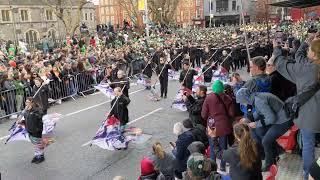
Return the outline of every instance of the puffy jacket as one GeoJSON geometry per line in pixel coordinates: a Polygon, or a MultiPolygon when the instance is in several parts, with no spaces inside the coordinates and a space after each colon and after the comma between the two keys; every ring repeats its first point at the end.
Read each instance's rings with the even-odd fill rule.
{"type": "Polygon", "coordinates": [[[194,140],[193,136],[191,132],[192,131],[187,131],[178,136],[178,138],[176,142],[176,148],[171,152],[173,153],[175,157],[177,162],[177,166],[176,168],[178,172],[182,172],[186,170],[187,168],[187,161],[190,154],[189,150],[187,148],[194,140]]]}

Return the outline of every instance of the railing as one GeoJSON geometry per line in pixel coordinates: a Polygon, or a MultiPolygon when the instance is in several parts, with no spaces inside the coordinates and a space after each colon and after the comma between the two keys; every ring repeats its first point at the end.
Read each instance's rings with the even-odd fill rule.
{"type": "MultiPolygon", "coordinates": [[[[51,81],[48,85],[49,92],[48,95],[48,101],[49,99],[54,102],[70,98],[76,101],[75,96],[80,95],[85,96],[85,94],[94,92],[94,87],[97,83],[102,81],[105,75],[104,69],[97,69],[97,70],[86,72],[79,73],[76,75],[70,75],[58,80],[51,81]]],[[[32,96],[32,87],[26,85],[26,87],[19,89],[5,90],[0,92],[0,119],[6,118],[11,116],[13,117],[24,109],[26,97],[32,96]]]]}

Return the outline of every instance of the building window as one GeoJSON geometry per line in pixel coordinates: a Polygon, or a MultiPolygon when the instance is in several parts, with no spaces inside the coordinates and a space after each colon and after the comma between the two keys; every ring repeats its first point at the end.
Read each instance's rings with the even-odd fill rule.
{"type": "Polygon", "coordinates": [[[196,6],[200,6],[201,2],[200,4],[200,0],[196,0],[196,6]]]}
{"type": "Polygon", "coordinates": [[[29,17],[28,10],[20,10],[21,20],[22,21],[29,21],[29,17]]]}
{"type": "Polygon", "coordinates": [[[200,19],[201,18],[201,14],[200,9],[197,9],[196,12],[196,19],[200,19]]]}
{"type": "Polygon", "coordinates": [[[10,16],[10,11],[8,10],[1,10],[1,13],[2,21],[8,21],[6,22],[11,21],[10,16]]]}
{"type": "Polygon", "coordinates": [[[93,13],[90,13],[90,20],[93,21],[93,13]]]}
{"type": "Polygon", "coordinates": [[[52,21],[53,19],[53,14],[52,10],[46,10],[46,17],[47,21],[52,21]]]}
{"type": "Polygon", "coordinates": [[[37,36],[37,32],[33,30],[28,30],[30,31],[26,32],[26,41],[29,45],[33,45],[37,42],[38,38],[37,36]]]}
{"type": "Polygon", "coordinates": [[[113,26],[115,24],[115,20],[114,16],[111,16],[110,21],[113,26]]]}
{"type": "Polygon", "coordinates": [[[48,37],[51,41],[55,42],[56,40],[56,31],[53,29],[52,29],[48,31],[48,37]]]}
{"type": "Polygon", "coordinates": [[[228,11],[228,1],[222,0],[217,0],[216,3],[216,12],[223,12],[228,11]]]}
{"type": "Polygon", "coordinates": [[[210,8],[212,12],[213,9],[213,5],[214,5],[212,1],[211,2],[210,8]]]}
{"type": "Polygon", "coordinates": [[[239,13],[240,7],[240,6],[237,6],[237,10],[239,13]]]}
{"type": "Polygon", "coordinates": [[[236,11],[236,1],[232,1],[232,11],[236,11]]]}
{"type": "Polygon", "coordinates": [[[89,14],[85,13],[85,21],[89,20],[88,19],[88,15],[89,14]]]}

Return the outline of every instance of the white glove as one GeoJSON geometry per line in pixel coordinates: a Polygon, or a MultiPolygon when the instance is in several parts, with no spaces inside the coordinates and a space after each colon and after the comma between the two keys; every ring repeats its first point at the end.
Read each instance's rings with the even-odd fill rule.
{"type": "Polygon", "coordinates": [[[48,85],[50,83],[50,79],[46,79],[44,82],[45,85],[48,85]]]}

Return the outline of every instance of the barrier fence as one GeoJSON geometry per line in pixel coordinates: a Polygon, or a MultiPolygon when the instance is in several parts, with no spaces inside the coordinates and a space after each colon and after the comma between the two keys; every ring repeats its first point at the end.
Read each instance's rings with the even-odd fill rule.
{"type": "MultiPolygon", "coordinates": [[[[70,98],[75,99],[74,97],[79,95],[81,96],[85,96],[85,94],[92,93],[95,91],[94,87],[97,83],[102,81],[105,75],[105,69],[98,69],[93,71],[79,73],[75,75],[69,75],[58,80],[53,80],[47,85],[49,90],[48,95],[49,102],[54,102],[70,98]]],[[[24,88],[8,90],[0,91],[0,119],[12,116],[14,117],[24,109],[26,97],[32,96],[32,87],[26,85],[24,88]]]]}

